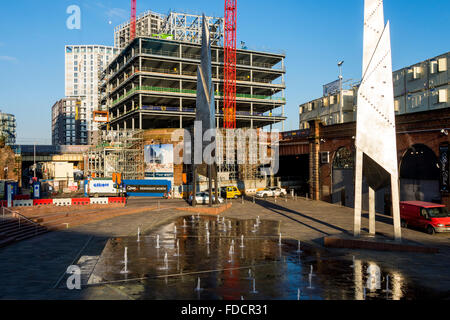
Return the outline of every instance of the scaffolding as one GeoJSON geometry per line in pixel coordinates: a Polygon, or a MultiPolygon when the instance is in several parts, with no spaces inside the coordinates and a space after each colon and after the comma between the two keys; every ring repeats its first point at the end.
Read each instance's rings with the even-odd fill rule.
{"type": "Polygon", "coordinates": [[[124,180],[133,180],[144,179],[144,157],[143,134],[143,130],[125,130],[123,131],[114,131],[102,132],[101,143],[88,151],[85,155],[85,174],[94,178],[111,178],[114,173],[121,173],[124,180]]]}
{"type": "Polygon", "coordinates": [[[251,180],[264,179],[260,171],[261,164],[258,162],[260,149],[258,149],[258,145],[254,139],[257,137],[250,137],[250,134],[255,131],[248,129],[240,129],[239,134],[234,133],[234,134],[227,135],[227,129],[218,129],[219,133],[217,141],[217,149],[219,162],[218,169],[219,176],[224,180],[235,181],[246,181],[251,180]]]}

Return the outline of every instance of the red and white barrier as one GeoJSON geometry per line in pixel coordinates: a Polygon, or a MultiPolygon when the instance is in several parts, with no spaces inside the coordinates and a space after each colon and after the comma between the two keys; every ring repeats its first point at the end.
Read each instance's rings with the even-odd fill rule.
{"type": "MultiPolygon", "coordinates": [[[[126,203],[126,197],[112,197],[110,198],[76,198],[54,199],[45,199],[23,200],[13,200],[13,207],[20,207],[43,206],[49,205],[62,206],[82,205],[97,204],[105,204],[122,203],[126,203]]],[[[0,207],[7,207],[7,200],[0,200],[0,207]]]]}
{"type": "Polygon", "coordinates": [[[33,200],[14,200],[13,202],[13,206],[16,207],[29,207],[33,206],[33,200]]]}

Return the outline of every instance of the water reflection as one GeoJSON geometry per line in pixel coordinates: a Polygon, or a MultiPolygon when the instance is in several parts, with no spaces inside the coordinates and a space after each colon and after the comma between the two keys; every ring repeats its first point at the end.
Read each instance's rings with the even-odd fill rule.
{"type": "Polygon", "coordinates": [[[192,216],[183,217],[172,223],[160,228],[153,233],[137,237],[115,238],[110,239],[90,279],[90,283],[107,283],[118,286],[129,296],[138,299],[224,299],[228,300],[277,299],[331,299],[344,300],[420,298],[421,290],[411,283],[398,271],[385,270],[374,261],[349,260],[327,251],[316,249],[302,243],[300,253],[298,240],[283,239],[280,247],[280,223],[272,221],[242,220],[233,220],[221,218],[192,216]],[[125,246],[127,250],[127,274],[122,274],[125,246]]]}

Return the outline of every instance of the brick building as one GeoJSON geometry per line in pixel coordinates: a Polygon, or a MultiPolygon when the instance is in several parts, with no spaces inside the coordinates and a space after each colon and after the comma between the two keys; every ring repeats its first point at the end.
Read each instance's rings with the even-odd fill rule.
{"type": "MultiPolygon", "coordinates": [[[[289,163],[290,168],[294,165],[298,168],[297,173],[289,173],[308,181],[308,192],[312,198],[353,207],[354,201],[354,163],[356,126],[355,122],[335,125],[325,126],[318,120],[313,120],[309,123],[311,129],[294,132],[284,133],[280,145],[280,168],[289,163]]],[[[449,151],[450,109],[446,108],[438,110],[398,115],[396,117],[398,160],[400,180],[400,201],[418,200],[443,203],[450,206],[449,151]]],[[[387,187],[376,192],[376,211],[390,213],[390,195],[387,187]]],[[[368,188],[364,183],[363,190],[363,208],[367,210],[368,200],[368,188]]],[[[280,179],[283,185],[284,175],[281,171],[280,179]]]]}

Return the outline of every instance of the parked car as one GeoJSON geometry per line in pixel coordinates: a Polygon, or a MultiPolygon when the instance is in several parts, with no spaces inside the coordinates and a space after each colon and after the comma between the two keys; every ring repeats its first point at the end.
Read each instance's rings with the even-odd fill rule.
{"type": "MultiPolygon", "coordinates": [[[[197,204],[209,204],[209,193],[207,192],[198,192],[196,195],[196,200],[197,204]]],[[[224,203],[224,199],[223,198],[219,196],[218,199],[219,203],[224,203]]],[[[193,198],[192,194],[189,198],[189,203],[192,203],[193,199],[193,198]]],[[[213,194],[212,198],[214,202],[215,199],[215,196],[213,194]]]]}
{"type": "Polygon", "coordinates": [[[287,195],[287,193],[286,189],[282,188],[274,187],[269,187],[256,193],[256,197],[264,198],[271,197],[283,197],[287,195]]]}
{"type": "Polygon", "coordinates": [[[405,228],[409,226],[426,230],[428,234],[433,234],[436,232],[450,232],[450,215],[447,209],[444,205],[418,201],[404,201],[400,203],[400,207],[401,225],[405,228]]]}
{"type": "Polygon", "coordinates": [[[219,190],[221,190],[221,196],[227,199],[235,199],[241,196],[242,196],[242,194],[238,188],[234,186],[225,186],[227,187],[223,187],[219,190]]]}

